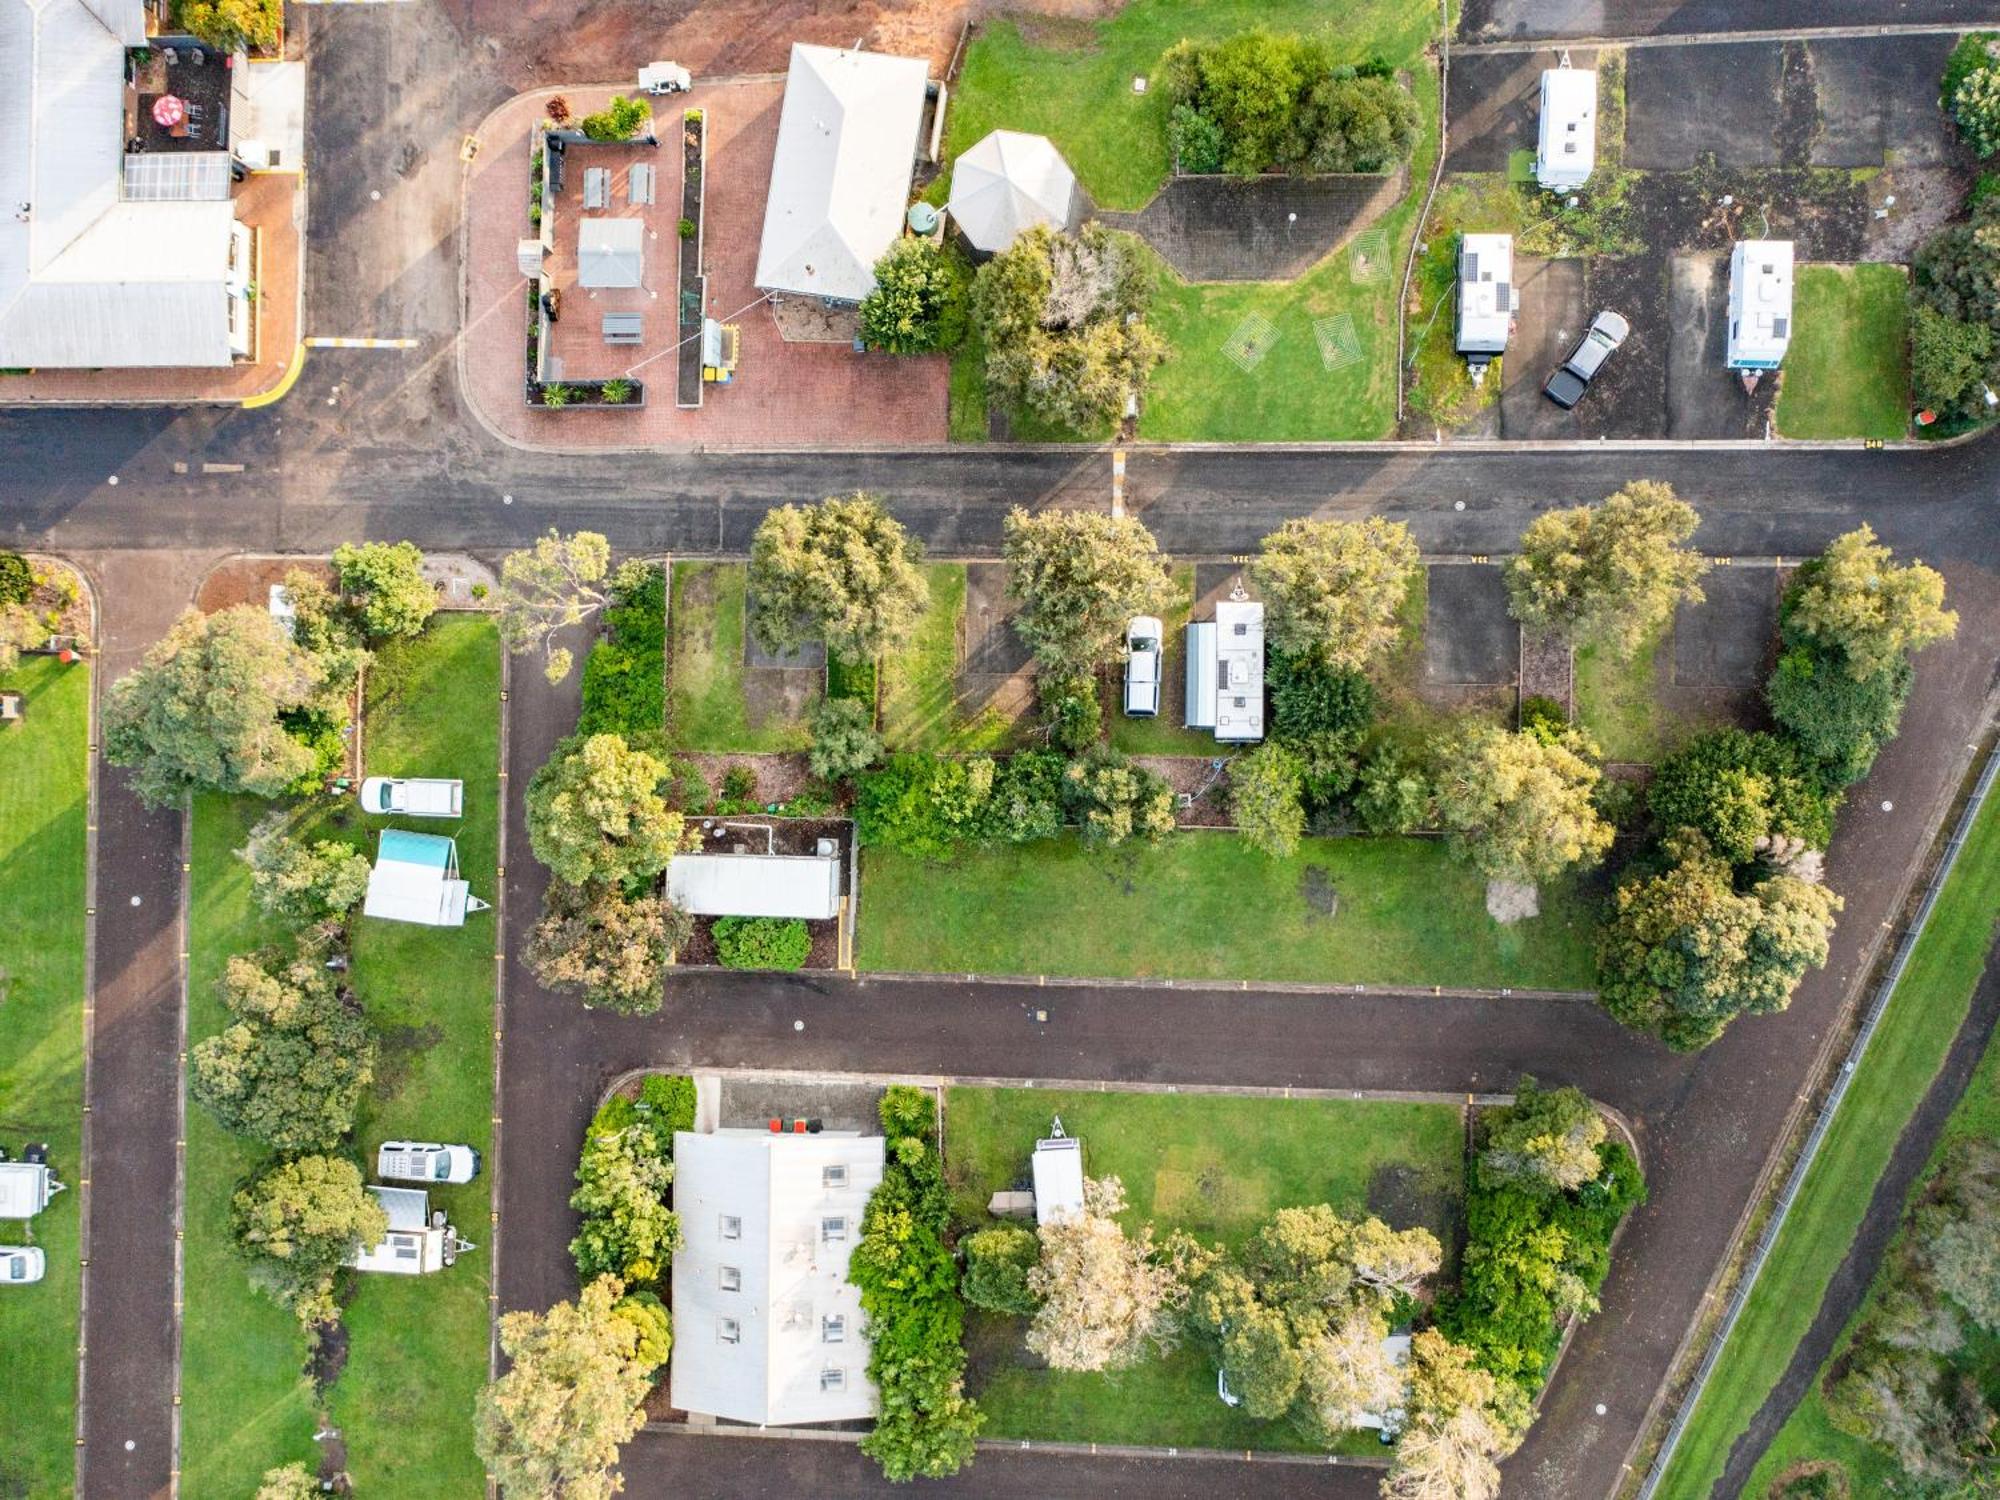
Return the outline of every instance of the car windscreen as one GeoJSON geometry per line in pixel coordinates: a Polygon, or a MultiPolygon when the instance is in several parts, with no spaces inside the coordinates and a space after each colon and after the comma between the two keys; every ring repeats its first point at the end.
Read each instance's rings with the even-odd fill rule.
{"type": "Polygon", "coordinates": [[[436,1158],[432,1173],[434,1180],[446,1180],[450,1174],[450,1161],[448,1153],[439,1152],[436,1158]]]}

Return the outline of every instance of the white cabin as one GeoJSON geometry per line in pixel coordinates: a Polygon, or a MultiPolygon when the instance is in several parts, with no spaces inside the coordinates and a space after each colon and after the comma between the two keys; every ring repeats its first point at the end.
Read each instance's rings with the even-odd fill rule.
{"type": "Polygon", "coordinates": [[[1729,313],[1726,365],[1731,370],[1776,370],[1781,364],[1791,336],[1793,299],[1793,241],[1750,240],[1736,243],[1730,262],[1729,313]]]}
{"type": "Polygon", "coordinates": [[[1504,352],[1515,323],[1516,304],[1512,265],[1513,251],[1511,236],[1503,234],[1465,234],[1461,236],[1458,271],[1458,315],[1456,348],[1475,367],[1484,366],[1504,352]]]}
{"type": "Polygon", "coordinates": [[[1597,72],[1573,68],[1566,63],[1541,74],[1538,147],[1535,168],[1536,181],[1545,189],[1566,190],[1584,186],[1593,171],[1597,101],[1597,72]]]}
{"type": "Polygon", "coordinates": [[[1262,602],[1246,600],[1218,601],[1215,621],[1193,622],[1186,627],[1186,726],[1211,729],[1220,743],[1256,743],[1264,737],[1264,631],[1262,602]]]}

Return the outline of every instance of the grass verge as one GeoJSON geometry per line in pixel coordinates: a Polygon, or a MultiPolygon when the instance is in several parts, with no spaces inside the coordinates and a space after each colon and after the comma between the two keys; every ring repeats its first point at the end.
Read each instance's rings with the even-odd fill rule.
{"type": "MultiPolygon", "coordinates": [[[[1463,1127],[1456,1107],[1432,1104],[957,1087],[946,1091],[946,1166],[957,1213],[966,1223],[983,1224],[988,1195],[1021,1179],[1036,1140],[1060,1114],[1066,1131],[1082,1140],[1090,1175],[1120,1177],[1128,1194],[1127,1228],[1183,1229],[1201,1238],[1238,1246],[1277,1208],[1326,1202],[1345,1213],[1377,1212],[1401,1227],[1424,1222],[1448,1241],[1462,1186],[1463,1127]]],[[[1314,1447],[1287,1423],[1259,1422],[1217,1400],[1215,1370],[1202,1351],[1188,1347],[1114,1374],[1075,1375],[1034,1368],[1025,1356],[1018,1319],[973,1314],[971,1383],[988,1419],[988,1436],[1115,1443],[1304,1450],[1314,1447]]],[[[1380,1452],[1374,1433],[1350,1433],[1339,1452],[1380,1452]]]]}
{"type": "MultiPolygon", "coordinates": [[[[0,1114],[13,1150],[30,1140],[47,1141],[60,1176],[73,1185],[80,1175],[86,880],[86,843],[90,668],[36,656],[0,676],[0,688],[23,695],[25,722],[0,729],[0,911],[6,912],[6,955],[0,973],[0,1114]]],[[[0,1428],[0,1491],[25,1495],[66,1495],[73,1489],[80,1303],[80,1191],[62,1193],[31,1222],[0,1221],[0,1240],[42,1248],[47,1262],[43,1282],[0,1292],[0,1404],[10,1417],[0,1428]]]]}
{"type": "MultiPolygon", "coordinates": [[[[187,1494],[249,1494],[265,1468],[298,1459],[316,1469],[314,1390],[303,1372],[306,1350],[294,1318],[252,1289],[228,1232],[228,1196],[261,1155],[191,1106],[188,1119],[186,1309],[183,1360],[183,1480],[187,1494]]],[[[328,1396],[357,1487],[363,1493],[476,1494],[485,1482],[472,1448],[469,1412],[486,1370],[489,1261],[476,1254],[429,1278],[357,1277],[345,1318],[350,1340],[347,1364],[328,1396]]],[[[355,918],[352,981],[383,1040],[376,1082],[357,1126],[353,1149],[371,1177],[375,1145],[390,1137],[449,1140],[488,1148],[492,1106],[493,919],[475,914],[464,929],[426,929],[355,918]]],[[[497,851],[499,645],[493,622],[483,617],[444,617],[416,641],[385,646],[369,671],[366,730],[370,755],[388,763],[430,766],[465,780],[467,817],[456,827],[461,869],[477,895],[494,891],[497,851]]],[[[197,799],[191,925],[190,1036],[197,1040],[226,1024],[215,984],[229,955],[254,949],[280,935],[253,904],[248,869],[233,854],[272,805],[249,798],[197,799]]],[[[367,818],[345,799],[298,808],[294,831],[303,836],[342,838],[372,853],[377,830],[401,821],[367,818]]],[[[487,1223],[490,1197],[484,1177],[467,1186],[433,1189],[433,1203],[475,1240],[487,1223]]]]}
{"type": "Polygon", "coordinates": [[[959,637],[967,605],[967,574],[964,564],[934,563],[924,567],[929,589],[929,604],[908,645],[884,656],[880,666],[882,735],[891,749],[962,752],[1002,749],[1012,744],[1018,719],[995,704],[968,715],[958,693],[959,637]]]}
{"type": "Polygon", "coordinates": [[[1776,1383],[1821,1303],[1825,1289],[1850,1244],[1901,1132],[1933,1078],[1967,1012],[2000,916],[2000,798],[1983,808],[1888,1007],[1864,1061],[1682,1438],[1659,1494],[1662,1500],[1689,1500],[1709,1494],[1736,1439],[1776,1383]]]}
{"type": "Polygon", "coordinates": [[[1907,317],[1908,277],[1902,266],[1874,263],[1851,266],[1801,266],[1796,273],[1794,335],[1788,350],[1775,415],[1781,435],[1797,439],[1898,438],[1906,434],[1910,404],[1907,317]]]}
{"type": "Polygon", "coordinates": [[[673,565],[669,626],[671,659],[668,723],[675,745],[687,750],[762,752],[802,749],[809,742],[805,722],[778,707],[752,721],[746,689],[746,612],[747,568],[741,563],[678,562],[673,565]]]}
{"type": "Polygon", "coordinates": [[[1437,841],[1413,839],[1307,839],[1290,859],[1268,859],[1231,834],[1189,830],[1152,845],[1092,851],[1070,836],[1028,845],[960,852],[949,865],[927,863],[874,847],[865,852],[858,964],[861,969],[940,972],[1582,989],[1594,983],[1592,897],[1579,885],[1544,886],[1541,916],[1504,928],[1486,915],[1482,878],[1437,841]]]}

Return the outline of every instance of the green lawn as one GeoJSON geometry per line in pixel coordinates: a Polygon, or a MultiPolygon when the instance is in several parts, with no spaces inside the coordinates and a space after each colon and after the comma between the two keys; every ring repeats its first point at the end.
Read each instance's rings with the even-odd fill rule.
{"type": "Polygon", "coordinates": [[[1013,741],[1017,720],[995,706],[967,716],[956,696],[960,629],[966,609],[967,580],[964,564],[934,563],[924,567],[929,589],[929,605],[908,645],[882,658],[880,731],[891,749],[957,752],[1003,749],[1013,741]]]}
{"type": "MultiPolygon", "coordinates": [[[[0,910],[6,913],[0,977],[0,1118],[14,1150],[27,1140],[47,1140],[60,1176],[74,1187],[80,1175],[90,668],[36,656],[0,677],[0,688],[24,695],[25,722],[0,729],[0,910]]],[[[31,1222],[0,1221],[0,1240],[41,1247],[48,1263],[42,1283],[0,1293],[0,1406],[11,1415],[0,1427],[0,1493],[28,1495],[68,1495],[74,1480],[80,1261],[79,1254],[80,1191],[61,1194],[31,1222]]]]}
{"type": "MultiPolygon", "coordinates": [[[[1203,1239],[1238,1245],[1277,1208],[1325,1202],[1346,1213],[1379,1212],[1400,1226],[1422,1221],[1448,1236],[1462,1181],[1463,1134],[1459,1111],[1451,1105],[1102,1092],[952,1088],[946,1092],[946,1168],[960,1218],[982,1224],[988,1195],[1025,1177],[1034,1142],[1059,1114],[1068,1133],[1082,1140],[1089,1174],[1119,1177],[1127,1190],[1127,1228],[1183,1229],[1203,1239]]],[[[1214,1369],[1202,1352],[1189,1347],[1114,1375],[1064,1375],[1024,1362],[1019,1321],[975,1314],[970,1332],[973,1389],[987,1415],[987,1436],[1212,1447],[1302,1449],[1312,1446],[1287,1424],[1258,1422],[1217,1400],[1214,1369]]],[[[1348,1435],[1340,1451],[1380,1453],[1378,1438],[1365,1432],[1348,1435]]]]}
{"type": "Polygon", "coordinates": [[[1228,833],[1190,831],[1161,843],[1094,852],[1070,836],[1023,846],[960,852],[948,865],[926,863],[874,847],[865,852],[857,963],[862,970],[953,972],[1584,989],[1594,984],[1592,898],[1570,886],[1544,886],[1541,916],[1504,929],[1486,916],[1483,879],[1438,842],[1418,839],[1307,839],[1292,859],[1271,860],[1228,833]],[[1337,896],[1337,915],[1322,915],[1328,893],[1337,896]]]}
{"type": "Polygon", "coordinates": [[[1781,435],[1797,439],[1896,438],[1906,434],[1910,407],[1907,320],[1907,274],[1902,266],[1871,263],[1851,266],[1799,266],[1795,286],[1795,331],[1786,356],[1775,417],[1781,435]]]}
{"type": "Polygon", "coordinates": [[[1814,1316],[1826,1287],[1859,1226],[1870,1196],[1909,1117],[1935,1074],[1966,1014],[2000,915],[2000,797],[1983,808],[1818,1157],[1677,1450],[1659,1493],[1663,1500],[1694,1500],[1709,1493],[1733,1443],[1775,1383],[1814,1316]]]}
{"type": "Polygon", "coordinates": [[[1190,563],[1173,567],[1175,602],[1161,617],[1164,630],[1161,670],[1162,681],[1161,712],[1152,718],[1131,718],[1124,715],[1122,668],[1108,675],[1102,696],[1111,745],[1126,753],[1136,755],[1215,755],[1218,748],[1211,732],[1185,728],[1184,712],[1174,713],[1169,706],[1183,701],[1185,630],[1194,602],[1195,570],[1190,563]]]}
{"type": "MultiPolygon", "coordinates": [[[[188,1494],[249,1494],[266,1467],[299,1458],[315,1464],[313,1390],[301,1372],[306,1349],[291,1317],[254,1291],[229,1245],[227,1199],[259,1154],[219,1129],[198,1105],[188,1109],[186,1313],[183,1364],[184,1479],[188,1494]]],[[[350,1468],[362,1493],[478,1493],[484,1475],[471,1450],[469,1411],[486,1369],[490,1260],[475,1252],[447,1272],[425,1278],[359,1277],[345,1317],[351,1340],[347,1367],[330,1392],[332,1415],[346,1435],[350,1468]]],[[[375,1087],[357,1128],[354,1151],[371,1173],[375,1146],[384,1138],[409,1136],[490,1145],[494,919],[476,913],[462,930],[419,928],[355,918],[352,980],[384,1042],[375,1087]]],[[[383,647],[369,671],[366,734],[369,768],[457,776],[466,782],[466,818],[456,827],[405,825],[455,834],[462,869],[474,893],[490,900],[496,888],[499,652],[494,624],[485,617],[446,617],[417,641],[383,647]]],[[[225,1024],[215,982],[229,954],[255,948],[279,935],[253,905],[247,868],[234,855],[270,803],[206,796],[197,801],[191,925],[190,1036],[197,1040],[225,1024]]],[[[309,804],[292,814],[300,834],[346,839],[372,852],[377,831],[398,821],[366,817],[345,801],[309,804]]],[[[433,1200],[470,1239],[487,1242],[490,1197],[485,1177],[466,1187],[433,1189],[433,1200]]]]}
{"type": "Polygon", "coordinates": [[[1648,635],[1629,659],[1606,645],[1582,645],[1575,652],[1575,694],[1577,723],[1595,739],[1607,761],[1652,764],[1667,755],[1693,726],[1682,723],[1669,714],[1656,696],[1661,665],[1671,650],[1670,624],[1648,635]]]}
{"type": "Polygon", "coordinates": [[[1409,322],[1408,407],[1414,415],[1447,428],[1457,427],[1497,401],[1504,376],[1497,359],[1481,384],[1474,387],[1465,358],[1456,350],[1459,240],[1462,233],[1496,233],[1517,231],[1523,218],[1524,197],[1503,174],[1453,174],[1443,180],[1423,236],[1427,248],[1417,263],[1409,322]]]}
{"type": "Polygon", "coordinates": [[[759,752],[803,749],[809,739],[804,721],[775,712],[753,725],[746,696],[745,650],[747,569],[742,563],[686,562],[673,564],[669,616],[670,662],[668,724],[675,745],[688,750],[759,752]]]}

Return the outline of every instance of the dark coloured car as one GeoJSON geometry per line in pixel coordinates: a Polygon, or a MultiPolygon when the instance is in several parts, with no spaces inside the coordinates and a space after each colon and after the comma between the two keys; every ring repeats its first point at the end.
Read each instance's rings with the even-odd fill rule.
{"type": "Polygon", "coordinates": [[[1605,310],[1599,313],[1572,353],[1546,383],[1544,390],[1546,396],[1564,409],[1573,408],[1611,354],[1622,345],[1631,332],[1627,321],[1616,312],[1605,310]]]}

